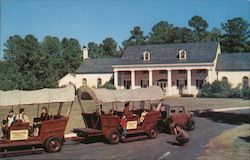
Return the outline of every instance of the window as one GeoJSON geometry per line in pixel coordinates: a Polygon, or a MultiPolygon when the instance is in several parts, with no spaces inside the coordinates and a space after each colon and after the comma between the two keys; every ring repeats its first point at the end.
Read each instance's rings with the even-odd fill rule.
{"type": "Polygon", "coordinates": [[[159,74],[167,74],[167,70],[159,70],[159,74]]]}
{"type": "Polygon", "coordinates": [[[129,71],[125,71],[124,74],[126,75],[130,75],[132,73],[129,71]]]}
{"type": "Polygon", "coordinates": [[[202,69],[195,71],[199,74],[205,74],[206,72],[206,70],[205,69],[202,69]]]}
{"type": "Polygon", "coordinates": [[[83,78],[82,83],[83,86],[87,86],[87,79],[85,78],[83,78]]]}
{"type": "Polygon", "coordinates": [[[150,53],[146,51],[143,53],[143,60],[145,61],[149,61],[151,57],[150,53]]]}
{"type": "Polygon", "coordinates": [[[246,76],[242,78],[242,82],[243,86],[241,87],[245,88],[249,86],[249,81],[248,76],[247,78],[246,76]]]}
{"type": "Polygon", "coordinates": [[[149,73],[147,72],[149,71],[142,71],[142,72],[144,75],[149,73]]]}
{"type": "Polygon", "coordinates": [[[178,70],[178,73],[181,74],[186,74],[186,70],[178,70]]]}
{"type": "Polygon", "coordinates": [[[180,50],[179,53],[179,59],[181,60],[185,60],[186,58],[186,51],[184,50],[180,50]]]}
{"type": "Polygon", "coordinates": [[[147,88],[149,85],[149,80],[141,80],[141,88],[147,88]]]}
{"type": "Polygon", "coordinates": [[[131,87],[131,80],[124,80],[124,88],[126,89],[130,89],[131,87]]]}
{"type": "Polygon", "coordinates": [[[99,78],[97,80],[97,88],[100,88],[102,84],[102,80],[103,79],[99,78]]]}
{"type": "Polygon", "coordinates": [[[222,81],[228,81],[228,78],[224,76],[223,78],[222,76],[222,81]]]}
{"type": "Polygon", "coordinates": [[[201,80],[197,79],[196,82],[196,88],[201,89],[204,83],[204,80],[201,80]]]}
{"type": "Polygon", "coordinates": [[[157,86],[160,86],[164,91],[166,89],[167,85],[167,79],[161,79],[157,81],[157,86]]]}

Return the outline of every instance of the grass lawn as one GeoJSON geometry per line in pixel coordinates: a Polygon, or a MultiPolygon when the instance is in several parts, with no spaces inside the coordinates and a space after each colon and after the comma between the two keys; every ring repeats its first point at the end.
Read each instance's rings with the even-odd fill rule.
{"type": "Polygon", "coordinates": [[[245,124],[235,128],[225,131],[221,134],[212,140],[211,141],[206,147],[205,154],[200,157],[196,160],[249,160],[250,154],[249,150],[250,148],[250,131],[249,133],[250,126],[249,124],[245,124]]]}
{"type": "MultiPolygon", "coordinates": [[[[182,105],[187,106],[187,110],[205,109],[212,108],[210,109],[237,107],[244,107],[249,106],[249,100],[238,99],[222,98],[197,98],[191,97],[193,98],[168,97],[170,98],[166,98],[166,102],[171,105],[182,105]]],[[[84,126],[83,121],[81,117],[81,110],[77,100],[75,100],[72,111],[71,112],[69,122],[67,127],[66,132],[67,133],[74,128],[78,127],[82,127],[84,126]]],[[[41,112],[40,114],[41,109],[40,108],[38,115],[37,112],[37,105],[25,105],[20,107],[25,108],[26,112],[30,119],[31,120],[35,117],[40,116],[41,112]]],[[[93,101],[89,100],[90,101],[83,101],[83,105],[86,112],[96,111],[95,110],[95,105],[93,101]]],[[[44,104],[45,105],[40,105],[40,107],[45,106],[50,109],[49,110],[49,114],[56,114],[58,109],[59,104],[50,104],[49,106],[44,104]]],[[[8,112],[11,107],[1,107],[0,110],[0,119],[1,121],[6,118],[8,112]]],[[[112,108],[112,104],[104,104],[102,109],[106,112],[108,112],[108,110],[112,108]]],[[[62,113],[66,114],[69,107],[69,103],[66,103],[63,108],[62,113]]],[[[118,109],[122,111],[124,104],[120,103],[119,105],[118,103],[118,109]]],[[[19,108],[18,106],[14,106],[14,111],[17,115],[18,113],[19,108]]],[[[138,103],[135,103],[134,106],[139,106],[138,103]]],[[[132,102],[130,105],[133,106],[132,102]]]]}

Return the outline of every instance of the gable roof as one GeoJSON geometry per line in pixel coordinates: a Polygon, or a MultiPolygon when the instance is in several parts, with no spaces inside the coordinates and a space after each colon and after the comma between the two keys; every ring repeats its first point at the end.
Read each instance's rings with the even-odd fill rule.
{"type": "Polygon", "coordinates": [[[117,65],[123,65],[144,64],[168,64],[189,63],[212,63],[215,59],[218,46],[218,42],[195,42],[193,43],[181,43],[163,44],[145,45],[135,46],[131,46],[126,49],[121,59],[117,65]],[[185,50],[187,58],[184,60],[179,60],[178,56],[180,50],[185,50]],[[143,61],[143,54],[146,50],[148,52],[152,55],[149,57],[151,57],[150,61],[143,61]]]}
{"type": "Polygon", "coordinates": [[[83,62],[78,68],[75,73],[113,73],[113,70],[112,65],[118,62],[120,58],[100,58],[96,59],[88,59],[83,62]]]}
{"type": "Polygon", "coordinates": [[[243,53],[223,53],[218,56],[217,66],[217,70],[246,70],[250,71],[250,52],[247,52],[243,53]]]}

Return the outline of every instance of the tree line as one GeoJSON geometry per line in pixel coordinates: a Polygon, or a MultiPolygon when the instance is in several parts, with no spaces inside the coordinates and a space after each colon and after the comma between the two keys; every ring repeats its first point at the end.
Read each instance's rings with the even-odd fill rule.
{"type": "MultiPolygon", "coordinates": [[[[56,87],[59,79],[70,72],[74,72],[82,62],[82,57],[81,46],[78,40],[71,38],[64,38],[60,41],[59,37],[46,36],[40,43],[34,35],[27,35],[23,38],[17,34],[9,38],[4,45],[4,60],[0,62],[0,90],[22,89],[27,90],[56,87]]],[[[117,42],[111,37],[106,38],[100,43],[90,42],[85,46],[89,48],[89,58],[98,58],[119,57],[128,46],[152,44],[177,43],[183,43],[205,41],[217,41],[221,42],[222,52],[250,52],[250,34],[249,23],[244,19],[240,17],[230,19],[221,24],[220,28],[213,28],[210,32],[208,29],[209,24],[203,17],[195,16],[188,21],[188,27],[179,27],[165,21],[161,21],[153,26],[151,30],[148,34],[144,33],[140,26],[135,26],[130,32],[130,37],[122,42],[122,47],[118,46],[117,42]]]]}

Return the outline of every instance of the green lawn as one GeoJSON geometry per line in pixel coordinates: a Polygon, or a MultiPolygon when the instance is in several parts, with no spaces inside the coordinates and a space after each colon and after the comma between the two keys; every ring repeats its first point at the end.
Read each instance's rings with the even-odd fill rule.
{"type": "MultiPolygon", "coordinates": [[[[212,109],[217,108],[221,108],[242,107],[249,106],[249,100],[238,99],[220,98],[188,98],[172,97],[168,97],[170,98],[166,98],[166,102],[171,105],[182,105],[187,106],[187,110],[206,109],[210,108],[212,109]]],[[[69,123],[67,127],[66,132],[70,132],[73,128],[78,127],[83,127],[84,125],[81,116],[81,110],[77,100],[75,100],[72,111],[69,118],[70,118],[69,123]]],[[[35,117],[37,117],[37,105],[26,105],[20,107],[25,108],[26,112],[30,119],[31,120],[35,117]]],[[[94,102],[89,100],[90,101],[83,101],[84,110],[88,112],[95,111],[95,106],[94,102]]],[[[56,114],[58,109],[59,104],[52,104],[48,106],[47,104],[45,105],[40,105],[40,109],[43,106],[47,106],[49,109],[49,113],[52,114],[56,114]]],[[[0,119],[1,121],[6,118],[8,111],[12,107],[1,107],[0,110],[0,119]]],[[[104,104],[102,109],[106,112],[108,112],[108,110],[112,108],[112,104],[104,104]]],[[[66,103],[63,108],[62,113],[66,114],[69,107],[69,103],[66,103]]],[[[118,106],[118,110],[122,110],[124,103],[119,103],[118,106]]],[[[19,106],[14,106],[14,110],[16,114],[18,114],[19,106]]],[[[130,106],[139,106],[139,104],[137,103],[131,103],[130,106]]],[[[39,111],[38,116],[40,116],[40,112],[39,111]]],[[[147,102],[146,105],[148,104],[147,102]]]]}
{"type": "Polygon", "coordinates": [[[207,146],[206,144],[206,149],[203,155],[196,159],[199,160],[249,160],[250,155],[249,148],[250,150],[250,145],[249,141],[250,139],[250,135],[249,130],[250,126],[249,124],[245,124],[229,130],[225,131],[218,136],[211,140],[209,144],[207,146]]]}

